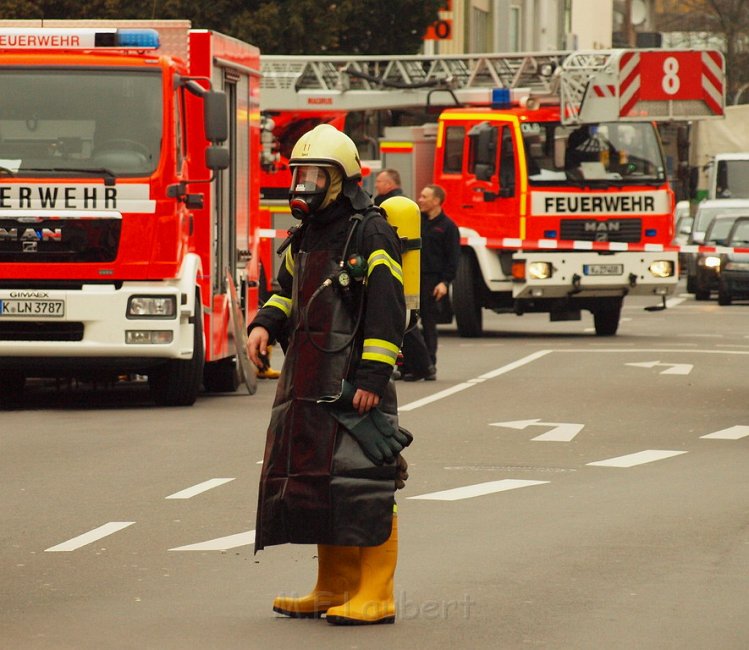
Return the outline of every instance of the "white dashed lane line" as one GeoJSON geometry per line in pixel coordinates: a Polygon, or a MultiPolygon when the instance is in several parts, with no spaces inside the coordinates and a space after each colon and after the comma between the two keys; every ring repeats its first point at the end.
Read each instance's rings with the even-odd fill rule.
{"type": "Polygon", "coordinates": [[[541,481],[506,479],[502,480],[487,482],[441,491],[410,497],[407,498],[414,500],[424,500],[453,501],[487,495],[493,493],[549,483],[549,481],[541,481]]]}
{"type": "Polygon", "coordinates": [[[700,437],[704,439],[712,439],[737,440],[749,436],[749,426],[741,425],[736,425],[731,427],[705,435],[700,437]]]}
{"type": "Polygon", "coordinates": [[[255,540],[255,530],[248,531],[206,541],[179,547],[171,548],[170,551],[223,551],[253,544],[255,540]]]}
{"type": "Polygon", "coordinates": [[[92,543],[130,526],[136,522],[110,522],[97,528],[52,547],[45,549],[45,552],[67,552],[75,550],[92,543]]]}
{"type": "Polygon", "coordinates": [[[663,450],[646,450],[634,453],[599,461],[587,463],[590,466],[618,467],[623,468],[628,468],[647,463],[665,459],[687,453],[686,451],[663,450]]]}
{"type": "Polygon", "coordinates": [[[203,482],[182,490],[166,497],[166,499],[187,499],[234,480],[236,478],[215,478],[203,482]]]}

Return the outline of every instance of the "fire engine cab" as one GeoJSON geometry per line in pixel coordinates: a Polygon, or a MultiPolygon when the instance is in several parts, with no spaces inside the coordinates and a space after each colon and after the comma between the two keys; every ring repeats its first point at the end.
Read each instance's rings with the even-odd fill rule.
{"type": "MultiPolygon", "coordinates": [[[[237,336],[258,306],[255,215],[259,192],[254,184],[259,170],[258,49],[212,31],[192,29],[187,21],[46,21],[42,29],[36,21],[0,21],[0,280],[0,391],[6,396],[18,394],[28,377],[109,378],[124,374],[147,375],[154,400],[161,405],[192,405],[202,384],[209,391],[234,391],[239,381],[237,336]],[[235,328],[231,327],[231,295],[235,282],[240,288],[235,315],[235,328]]],[[[251,391],[254,377],[244,376],[251,391]]]]}
{"type": "Polygon", "coordinates": [[[674,197],[656,122],[722,118],[724,110],[724,60],[716,51],[616,50],[570,53],[412,57],[324,57],[307,61],[299,57],[263,57],[263,110],[289,113],[305,110],[353,111],[366,107],[442,106],[435,124],[385,128],[380,143],[381,165],[399,170],[406,195],[415,196],[426,183],[437,183],[446,189],[445,212],[460,226],[463,255],[452,290],[452,303],[459,333],[470,338],[482,334],[482,308],[516,314],[548,312],[552,321],[580,319],[582,309],[593,313],[596,335],[615,335],[625,295],[650,295],[664,302],[678,282],[677,252],[668,249],[672,241],[674,197]]]}

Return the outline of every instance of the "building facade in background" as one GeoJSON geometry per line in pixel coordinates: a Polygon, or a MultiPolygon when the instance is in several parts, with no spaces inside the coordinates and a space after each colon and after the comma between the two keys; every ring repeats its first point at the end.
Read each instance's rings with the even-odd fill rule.
{"type": "Polygon", "coordinates": [[[442,28],[434,39],[425,41],[425,54],[452,54],[498,52],[526,52],[577,49],[606,49],[611,47],[614,21],[614,0],[445,0],[444,9],[440,14],[442,28]]]}

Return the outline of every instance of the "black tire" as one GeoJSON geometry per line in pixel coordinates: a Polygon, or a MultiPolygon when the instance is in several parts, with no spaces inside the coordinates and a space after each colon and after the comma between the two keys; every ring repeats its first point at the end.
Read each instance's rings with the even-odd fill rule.
{"type": "Polygon", "coordinates": [[[613,299],[601,299],[596,307],[592,310],[595,330],[597,336],[612,336],[616,335],[619,325],[622,305],[622,298],[615,298],[613,299]]]}
{"type": "Polygon", "coordinates": [[[695,276],[687,275],[686,288],[687,293],[696,293],[696,280],[695,276]]]}
{"type": "Polygon", "coordinates": [[[217,361],[205,363],[203,374],[203,384],[206,391],[214,393],[229,392],[236,392],[239,385],[239,375],[235,358],[233,357],[228,357],[217,361]]]}
{"type": "Polygon", "coordinates": [[[23,372],[15,370],[0,371],[0,407],[7,409],[16,408],[22,400],[26,378],[23,372]]]}
{"type": "Polygon", "coordinates": [[[203,378],[204,353],[202,307],[199,294],[196,298],[196,305],[194,319],[194,347],[192,360],[171,360],[151,371],[148,376],[151,395],[156,404],[160,406],[189,406],[195,403],[203,378]]]}
{"type": "Polygon", "coordinates": [[[482,336],[482,306],[480,300],[480,293],[478,289],[478,270],[471,253],[463,250],[458,266],[456,277],[453,284],[452,297],[452,305],[456,321],[458,333],[462,338],[474,338],[482,336]]]}
{"type": "Polygon", "coordinates": [[[718,304],[722,306],[728,306],[732,304],[732,297],[730,293],[724,288],[720,287],[718,291],[718,304]]]}

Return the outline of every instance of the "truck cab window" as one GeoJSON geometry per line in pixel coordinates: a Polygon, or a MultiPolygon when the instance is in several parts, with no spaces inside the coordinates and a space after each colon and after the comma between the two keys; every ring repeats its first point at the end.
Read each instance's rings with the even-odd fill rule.
{"type": "Polygon", "coordinates": [[[515,149],[511,133],[509,128],[505,127],[502,131],[500,150],[499,171],[499,181],[501,196],[514,196],[515,192],[515,149]]]}
{"type": "Polygon", "coordinates": [[[0,159],[14,161],[20,175],[37,171],[66,169],[105,168],[117,175],[143,175],[152,173],[156,169],[160,156],[162,132],[161,76],[158,72],[131,70],[56,70],[51,68],[39,70],[4,69],[0,71],[0,82],[4,90],[0,99],[0,159]]]}
{"type": "Polygon", "coordinates": [[[463,166],[463,155],[465,135],[465,129],[461,126],[448,126],[445,131],[445,142],[443,168],[445,173],[461,173],[463,166]]]}

